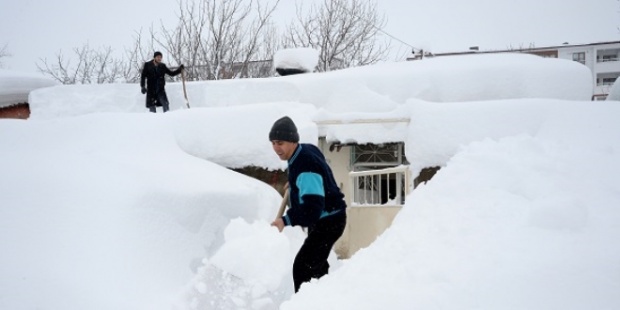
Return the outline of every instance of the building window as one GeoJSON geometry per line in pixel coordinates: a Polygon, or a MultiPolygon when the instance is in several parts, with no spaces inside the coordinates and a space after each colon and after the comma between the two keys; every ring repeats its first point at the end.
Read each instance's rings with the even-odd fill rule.
{"type": "Polygon", "coordinates": [[[577,53],[573,53],[573,60],[581,63],[585,65],[585,52],[581,52],[577,53]]]}
{"type": "Polygon", "coordinates": [[[613,85],[616,80],[616,78],[603,78],[602,81],[602,85],[613,85]]]}
{"type": "Polygon", "coordinates": [[[603,55],[602,58],[602,62],[618,61],[618,59],[617,55],[603,55]]]}
{"type": "Polygon", "coordinates": [[[402,143],[388,143],[379,145],[373,144],[355,145],[352,154],[352,162],[354,167],[354,171],[373,169],[377,169],[397,166],[402,164],[406,164],[406,160],[403,149],[405,145],[402,143]]]}

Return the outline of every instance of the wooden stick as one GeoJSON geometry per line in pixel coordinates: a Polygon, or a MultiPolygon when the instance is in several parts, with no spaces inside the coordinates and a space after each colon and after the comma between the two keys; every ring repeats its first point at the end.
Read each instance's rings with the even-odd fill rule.
{"type": "Polygon", "coordinates": [[[189,109],[190,107],[187,95],[185,80],[184,68],[183,70],[182,68],[182,79],[184,95],[186,102],[187,108],[189,109]]]}
{"type": "Polygon", "coordinates": [[[289,196],[289,189],[287,188],[285,192],[279,209],[277,215],[275,219],[281,218],[283,216],[285,209],[286,206],[288,202],[289,196]]]}

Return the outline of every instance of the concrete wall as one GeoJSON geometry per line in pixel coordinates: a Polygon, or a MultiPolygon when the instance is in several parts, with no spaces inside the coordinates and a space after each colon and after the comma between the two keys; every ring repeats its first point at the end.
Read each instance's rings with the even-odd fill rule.
{"type": "Polygon", "coordinates": [[[21,103],[23,104],[19,104],[0,108],[0,118],[5,118],[24,119],[28,119],[30,115],[30,111],[29,106],[27,103],[21,103]]]}
{"type": "Polygon", "coordinates": [[[340,240],[336,243],[335,250],[339,257],[344,259],[349,258],[361,249],[365,248],[372,244],[387,228],[391,226],[393,220],[401,209],[401,207],[393,206],[382,206],[370,207],[367,206],[363,207],[349,207],[347,210],[347,225],[344,233],[340,240]]]}

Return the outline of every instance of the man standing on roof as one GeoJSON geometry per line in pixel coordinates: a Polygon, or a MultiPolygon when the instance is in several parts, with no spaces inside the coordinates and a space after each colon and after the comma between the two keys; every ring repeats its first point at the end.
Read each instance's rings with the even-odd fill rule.
{"type": "Polygon", "coordinates": [[[346,223],[346,204],[344,200],[344,196],[338,187],[332,172],[320,150],[316,146],[309,144],[298,144],[299,138],[296,126],[290,118],[285,116],[275,122],[269,134],[273,149],[280,159],[288,161],[288,181],[290,196],[290,208],[284,216],[275,220],[271,225],[277,227],[281,233],[285,226],[298,226],[307,227],[308,234],[294,261],[293,268],[293,277],[296,293],[303,282],[308,282],[313,278],[319,278],[328,273],[329,267],[327,260],[333,246],[343,233],[346,223]]]}
{"type": "Polygon", "coordinates": [[[151,112],[156,113],[156,106],[162,106],[165,114],[169,109],[169,104],[165,89],[165,73],[171,76],[175,76],[182,72],[185,66],[181,64],[177,70],[171,71],[162,61],[162,53],[160,51],[155,52],[152,60],[145,63],[142,70],[140,84],[142,94],[146,94],[146,106],[151,112]]]}

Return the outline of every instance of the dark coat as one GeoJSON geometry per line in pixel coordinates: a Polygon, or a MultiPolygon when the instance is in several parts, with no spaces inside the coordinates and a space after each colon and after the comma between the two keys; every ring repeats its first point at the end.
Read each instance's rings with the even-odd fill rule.
{"type": "Polygon", "coordinates": [[[340,190],[333,176],[331,169],[327,164],[325,158],[321,152],[316,146],[309,144],[299,144],[291,157],[288,161],[288,178],[290,194],[289,199],[291,207],[283,218],[285,225],[311,227],[321,219],[344,211],[347,206],[344,200],[344,196],[340,190]]]}
{"type": "Polygon", "coordinates": [[[156,66],[153,60],[146,62],[145,63],[142,70],[140,84],[141,87],[145,87],[145,79],[147,91],[146,102],[147,108],[155,105],[160,106],[162,105],[155,101],[162,96],[167,100],[167,97],[165,91],[165,75],[175,76],[181,73],[181,68],[171,72],[164,63],[160,63],[156,66]]]}

